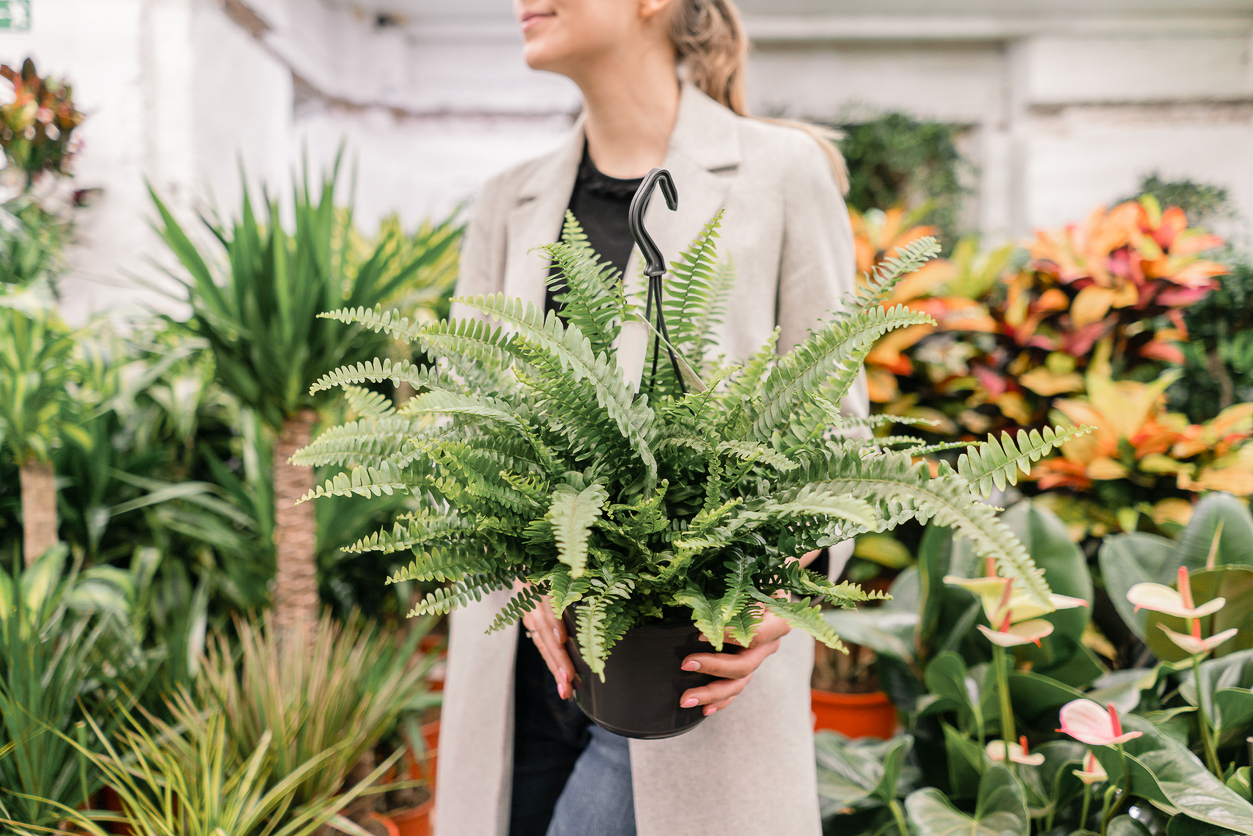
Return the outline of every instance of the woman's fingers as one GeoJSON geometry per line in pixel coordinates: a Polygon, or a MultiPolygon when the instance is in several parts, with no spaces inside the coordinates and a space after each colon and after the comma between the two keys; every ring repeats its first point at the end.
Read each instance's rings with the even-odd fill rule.
{"type": "Polygon", "coordinates": [[[569,696],[573,667],[564,646],[566,636],[564,626],[556,618],[549,604],[548,598],[544,597],[535,608],[524,616],[523,623],[531,639],[539,650],[556,682],[559,694],[563,700],[569,696]]]}
{"type": "Polygon", "coordinates": [[[740,694],[752,678],[752,673],[744,677],[736,679],[720,679],[703,686],[685,691],[680,700],[680,706],[687,708],[703,705],[729,704],[732,699],[740,694]]]}
{"type": "Polygon", "coordinates": [[[688,671],[697,671],[717,677],[730,678],[742,678],[751,674],[760,666],[763,661],[778,650],[780,646],[779,638],[762,644],[754,642],[752,646],[737,653],[705,653],[688,655],[683,661],[682,669],[688,671]]]}

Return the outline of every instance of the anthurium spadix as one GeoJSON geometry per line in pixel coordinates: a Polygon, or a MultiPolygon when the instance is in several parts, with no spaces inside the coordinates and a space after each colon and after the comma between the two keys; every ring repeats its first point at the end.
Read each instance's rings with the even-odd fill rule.
{"type": "Polygon", "coordinates": [[[1161,584],[1145,582],[1133,585],[1126,593],[1127,600],[1134,605],[1135,610],[1146,609],[1186,619],[1193,619],[1212,614],[1222,609],[1226,602],[1224,598],[1215,598],[1200,606],[1196,606],[1191,592],[1188,572],[1186,567],[1181,566],[1178,571],[1177,590],[1161,584]]]}

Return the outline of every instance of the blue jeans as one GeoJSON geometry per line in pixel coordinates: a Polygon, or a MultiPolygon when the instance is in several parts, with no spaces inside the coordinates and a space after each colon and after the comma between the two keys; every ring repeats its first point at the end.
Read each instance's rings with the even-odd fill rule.
{"type": "Polygon", "coordinates": [[[515,682],[514,762],[509,836],[635,836],[635,829],[628,740],[604,731],[590,722],[573,701],[559,699],[554,681],[534,644],[520,631],[515,682]]]}
{"type": "Polygon", "coordinates": [[[546,836],[636,836],[630,758],[627,739],[593,725],[591,729],[591,742],[576,763],[575,768],[559,798],[546,836]]]}

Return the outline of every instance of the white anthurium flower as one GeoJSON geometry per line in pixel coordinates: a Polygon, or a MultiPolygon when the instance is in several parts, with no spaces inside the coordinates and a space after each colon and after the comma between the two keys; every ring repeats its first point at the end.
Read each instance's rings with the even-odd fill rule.
{"type": "Polygon", "coordinates": [[[1043,620],[1033,620],[1013,623],[1011,613],[1006,613],[999,629],[993,630],[983,625],[978,625],[978,629],[994,644],[1003,647],[1012,647],[1030,644],[1040,645],[1040,640],[1053,632],[1054,628],[1052,624],[1043,620]]]}
{"type": "Polygon", "coordinates": [[[972,579],[949,575],[944,577],[944,583],[965,589],[980,597],[986,615],[990,623],[1000,623],[1007,611],[1012,613],[1014,622],[1031,620],[1057,610],[1089,606],[1086,600],[1053,593],[1049,595],[1049,608],[1044,607],[1034,601],[1032,597],[1018,588],[1012,578],[1004,578],[991,575],[972,579]]]}
{"type": "Polygon", "coordinates": [[[1204,639],[1200,637],[1200,620],[1192,620],[1192,635],[1178,633],[1160,623],[1158,625],[1172,642],[1191,655],[1201,655],[1207,653],[1234,637],[1239,632],[1237,628],[1231,628],[1204,639]]]}
{"type": "Polygon", "coordinates": [[[1018,743],[1012,743],[1001,740],[992,741],[986,745],[986,752],[993,761],[1003,762],[1007,759],[1015,763],[1034,766],[1038,766],[1044,763],[1045,759],[1044,755],[1028,753],[1026,736],[1021,736],[1018,743]]]}
{"type": "Polygon", "coordinates": [[[1198,607],[1194,604],[1187,568],[1180,566],[1178,573],[1178,590],[1156,583],[1141,583],[1133,585],[1126,593],[1127,600],[1133,604],[1135,610],[1145,609],[1187,619],[1194,619],[1215,613],[1225,606],[1225,598],[1215,598],[1198,607]]]}
{"type": "Polygon", "coordinates": [[[1088,750],[1084,757],[1081,768],[1073,771],[1074,775],[1087,785],[1102,782],[1108,780],[1108,775],[1099,761],[1092,752],[1088,750]]]}

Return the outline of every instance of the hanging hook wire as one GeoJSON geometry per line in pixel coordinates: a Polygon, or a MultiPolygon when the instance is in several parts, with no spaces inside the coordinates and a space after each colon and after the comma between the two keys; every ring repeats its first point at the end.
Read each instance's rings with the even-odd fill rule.
{"type": "Polygon", "coordinates": [[[657,312],[650,383],[650,389],[656,378],[658,357],[662,338],[665,342],[681,395],[687,393],[678,359],[669,343],[670,339],[662,307],[663,278],[667,270],[663,255],[644,225],[644,216],[649,206],[654,189],[659,185],[670,210],[676,210],[678,205],[677,190],[670,172],[662,168],[654,168],[644,177],[633,198],[628,217],[630,230],[645,261],[645,271],[648,281],[645,317],[646,321],[652,322],[652,311],[655,300],[657,312]]]}

